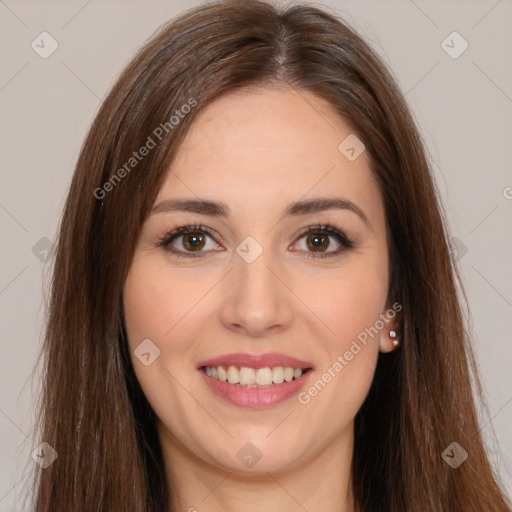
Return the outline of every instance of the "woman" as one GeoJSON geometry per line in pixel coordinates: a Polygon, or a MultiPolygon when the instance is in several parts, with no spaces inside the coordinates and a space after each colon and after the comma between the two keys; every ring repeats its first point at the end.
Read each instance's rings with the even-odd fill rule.
{"type": "Polygon", "coordinates": [[[471,389],[471,377],[478,379],[456,289],[457,271],[451,260],[443,214],[418,132],[393,78],[367,44],[343,22],[317,8],[298,5],[279,11],[268,3],[226,1],[194,9],[164,26],[130,63],[102,105],[81,152],[61,223],[44,355],[46,370],[40,417],[41,437],[59,454],[57,460],[36,475],[35,511],[65,510],[126,511],[228,510],[419,511],[504,511],[510,509],[484,450],[471,389]]]}

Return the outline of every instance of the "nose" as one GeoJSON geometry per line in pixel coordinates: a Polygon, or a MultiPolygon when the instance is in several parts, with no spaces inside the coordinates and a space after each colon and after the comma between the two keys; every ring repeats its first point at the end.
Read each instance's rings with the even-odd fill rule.
{"type": "Polygon", "coordinates": [[[220,311],[221,322],[227,328],[254,338],[263,337],[285,330],[290,326],[293,318],[293,310],[292,306],[293,294],[287,286],[284,270],[270,258],[266,250],[253,262],[249,263],[237,255],[234,256],[234,267],[223,282],[223,301],[220,311]]]}

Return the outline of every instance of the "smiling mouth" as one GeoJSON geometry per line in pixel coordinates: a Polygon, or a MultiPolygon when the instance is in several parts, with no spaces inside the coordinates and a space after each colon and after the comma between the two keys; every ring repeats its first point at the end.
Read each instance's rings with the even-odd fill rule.
{"type": "Polygon", "coordinates": [[[220,366],[201,366],[200,370],[213,379],[230,384],[236,387],[249,388],[266,388],[299,379],[313,368],[295,368],[284,366],[266,367],[258,368],[219,365],[220,366]]]}

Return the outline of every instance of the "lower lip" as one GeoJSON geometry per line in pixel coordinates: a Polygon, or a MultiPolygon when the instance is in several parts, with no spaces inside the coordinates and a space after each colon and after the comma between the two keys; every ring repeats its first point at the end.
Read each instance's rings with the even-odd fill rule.
{"type": "Polygon", "coordinates": [[[205,380],[206,383],[214,393],[229,402],[240,407],[257,408],[261,408],[273,406],[288,399],[297,394],[304,385],[312,371],[308,371],[299,378],[291,381],[273,385],[266,388],[247,388],[230,384],[207,376],[203,370],[199,370],[205,380]]]}

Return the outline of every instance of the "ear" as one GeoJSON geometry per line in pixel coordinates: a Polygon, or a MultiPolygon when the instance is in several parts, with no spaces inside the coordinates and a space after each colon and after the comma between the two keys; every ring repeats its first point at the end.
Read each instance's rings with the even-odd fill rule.
{"type": "Polygon", "coordinates": [[[401,343],[402,334],[399,329],[401,322],[401,313],[397,312],[394,318],[388,320],[385,324],[384,328],[381,330],[379,350],[383,353],[388,353],[393,351],[397,349],[400,345],[395,346],[393,343],[396,339],[401,343]],[[394,330],[395,336],[390,335],[394,330]]]}

